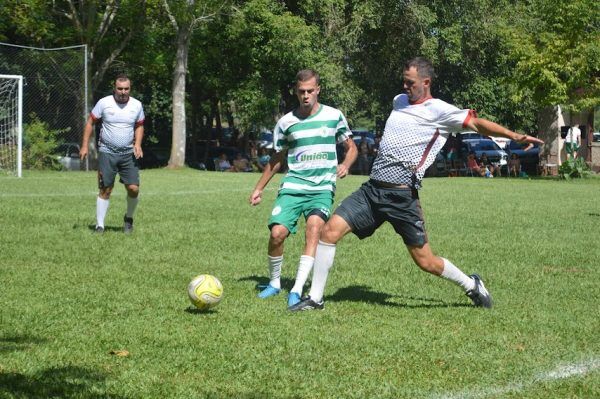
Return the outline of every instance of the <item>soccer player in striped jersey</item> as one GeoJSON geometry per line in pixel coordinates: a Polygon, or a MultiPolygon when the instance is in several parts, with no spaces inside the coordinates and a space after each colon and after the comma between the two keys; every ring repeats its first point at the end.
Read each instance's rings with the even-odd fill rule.
{"type": "Polygon", "coordinates": [[[425,58],[418,57],[406,62],[403,73],[405,93],[395,97],[393,109],[387,121],[377,157],[374,162],[369,180],[343,201],[323,228],[315,257],[313,277],[309,296],[288,309],[292,311],[319,309],[324,307],[323,296],[329,271],[333,264],[337,243],[347,234],[352,232],[361,239],[369,237],[387,220],[402,238],[413,260],[422,270],[447,279],[460,286],[475,306],[492,307],[492,300],[480,277],[475,274],[468,276],[447,259],[435,255],[429,245],[417,191],[420,187],[425,171],[433,162],[451,132],[466,130],[476,131],[486,135],[505,137],[523,143],[544,143],[538,139],[527,135],[519,134],[490,121],[477,117],[473,110],[458,108],[441,100],[432,98],[430,90],[434,74],[433,65],[425,58]]]}
{"type": "Polygon", "coordinates": [[[296,233],[298,219],[303,215],[306,221],[305,244],[298,268],[295,283],[288,296],[288,306],[292,306],[300,302],[302,291],[313,265],[316,247],[321,229],[330,216],[336,185],[336,177],[344,178],[357,157],[357,149],[351,137],[352,133],[342,112],[336,109],[319,103],[320,83],[319,74],[310,68],[297,72],[295,92],[299,102],[299,106],[281,118],[276,124],[273,135],[275,154],[266,166],[249,199],[250,205],[257,205],[261,202],[263,189],[287,160],[288,171],[281,181],[279,191],[268,224],[270,235],[268,246],[268,263],[270,282],[258,295],[259,298],[267,298],[279,294],[281,290],[280,278],[283,260],[284,240],[292,233],[296,233]],[[343,143],[346,153],[344,161],[338,164],[336,149],[337,143],[343,143]]]}

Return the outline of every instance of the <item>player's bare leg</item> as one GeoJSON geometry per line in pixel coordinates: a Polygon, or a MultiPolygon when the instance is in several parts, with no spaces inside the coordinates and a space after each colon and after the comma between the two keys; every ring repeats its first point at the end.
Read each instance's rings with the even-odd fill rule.
{"type": "Polygon", "coordinates": [[[475,274],[468,276],[447,259],[434,255],[428,242],[427,243],[422,246],[407,246],[408,251],[416,264],[424,271],[449,280],[462,287],[466,293],[476,306],[491,307],[492,305],[491,297],[482,282],[479,276],[475,274]]]}
{"type": "Polygon", "coordinates": [[[303,288],[313,267],[315,254],[318,243],[321,230],[325,223],[322,217],[318,215],[312,215],[308,217],[306,224],[305,239],[305,245],[304,250],[299,262],[295,283],[288,297],[288,307],[297,304],[301,299],[303,288]]]}
{"type": "Polygon", "coordinates": [[[281,287],[280,278],[283,260],[284,241],[290,233],[285,226],[276,224],[272,226],[268,246],[268,257],[270,281],[268,286],[261,291],[258,295],[259,298],[267,298],[279,294],[281,287]]]}

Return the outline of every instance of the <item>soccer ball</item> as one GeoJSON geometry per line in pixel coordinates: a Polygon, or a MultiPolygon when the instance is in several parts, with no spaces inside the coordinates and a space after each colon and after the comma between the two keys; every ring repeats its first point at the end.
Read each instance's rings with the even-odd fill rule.
{"type": "Polygon", "coordinates": [[[223,292],[223,287],[220,281],[214,276],[206,274],[195,276],[188,286],[188,294],[192,304],[201,310],[206,310],[217,305],[222,298],[223,292]]]}

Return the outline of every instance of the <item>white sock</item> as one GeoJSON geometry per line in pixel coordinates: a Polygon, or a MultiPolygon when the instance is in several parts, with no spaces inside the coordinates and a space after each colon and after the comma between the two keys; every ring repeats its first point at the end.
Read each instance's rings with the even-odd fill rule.
{"type": "Polygon", "coordinates": [[[277,257],[268,256],[269,267],[270,281],[270,285],[275,288],[280,289],[281,287],[280,278],[283,260],[283,256],[275,256],[277,257]]]}
{"type": "Polygon", "coordinates": [[[104,228],[104,220],[108,210],[109,206],[110,200],[106,199],[106,200],[99,197],[97,197],[97,205],[96,212],[97,222],[96,226],[104,228]]]}
{"type": "Polygon", "coordinates": [[[133,197],[127,196],[127,209],[126,216],[129,218],[133,218],[134,213],[136,208],[139,201],[139,197],[131,198],[133,197]]]}
{"type": "Polygon", "coordinates": [[[466,291],[472,290],[475,286],[474,280],[465,274],[453,264],[449,260],[442,258],[444,265],[444,269],[441,276],[455,283],[460,286],[466,291]]]}
{"type": "Polygon", "coordinates": [[[312,257],[307,255],[301,255],[295,283],[291,291],[297,293],[301,295],[304,286],[312,269],[315,260],[316,259],[312,257]]]}
{"type": "Polygon", "coordinates": [[[314,302],[319,302],[323,299],[324,291],[329,271],[333,264],[336,250],[336,244],[330,244],[319,241],[316,252],[314,263],[313,277],[309,295],[314,302]]]}

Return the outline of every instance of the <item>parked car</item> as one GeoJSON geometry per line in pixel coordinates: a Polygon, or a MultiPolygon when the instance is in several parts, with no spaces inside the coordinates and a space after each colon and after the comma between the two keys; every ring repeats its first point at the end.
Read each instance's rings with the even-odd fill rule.
{"type": "Polygon", "coordinates": [[[513,154],[517,154],[520,160],[522,170],[529,174],[537,174],[537,167],[539,163],[539,158],[540,148],[538,144],[534,144],[531,148],[526,151],[524,149],[527,145],[511,140],[508,145],[507,149],[509,157],[513,154]]]}
{"type": "Polygon", "coordinates": [[[169,156],[169,152],[167,149],[163,149],[142,147],[143,153],[143,157],[138,160],[139,165],[140,169],[146,169],[163,167],[168,164],[169,156]]]}
{"type": "Polygon", "coordinates": [[[477,158],[480,158],[484,152],[492,163],[498,163],[501,167],[507,165],[508,161],[508,155],[497,143],[490,139],[463,139],[462,143],[461,152],[462,157],[466,160],[467,155],[471,152],[474,152],[477,158]]]}
{"type": "Polygon", "coordinates": [[[77,170],[75,171],[81,170],[81,163],[79,154],[80,150],[79,144],[74,142],[68,142],[62,144],[58,146],[57,151],[57,158],[59,162],[65,170],[77,170]]]}
{"type": "Polygon", "coordinates": [[[593,141],[596,142],[600,142],[600,132],[593,132],[593,141]]]}

